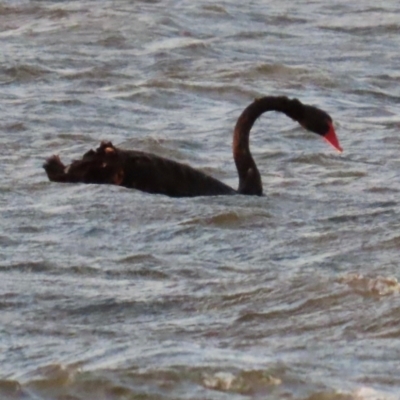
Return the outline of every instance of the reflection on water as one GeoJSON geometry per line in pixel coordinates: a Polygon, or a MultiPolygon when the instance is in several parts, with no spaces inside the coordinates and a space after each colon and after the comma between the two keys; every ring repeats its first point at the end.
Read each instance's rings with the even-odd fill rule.
{"type": "Polygon", "coordinates": [[[7,399],[244,399],[249,398],[329,400],[397,399],[400,387],[397,371],[399,344],[398,224],[399,126],[399,5],[393,1],[348,3],[283,1],[240,3],[114,1],[25,1],[0,3],[0,90],[1,190],[0,275],[0,397],[7,399]],[[237,179],[231,153],[231,134],[237,117],[246,105],[261,95],[287,95],[326,109],[333,117],[344,153],[338,156],[320,140],[286,118],[272,113],[261,118],[252,131],[251,146],[264,181],[265,198],[243,196],[173,199],[110,186],[49,184],[41,167],[45,158],[57,152],[71,160],[106,139],[121,147],[148,151],[193,165],[236,188],[237,179]]]}

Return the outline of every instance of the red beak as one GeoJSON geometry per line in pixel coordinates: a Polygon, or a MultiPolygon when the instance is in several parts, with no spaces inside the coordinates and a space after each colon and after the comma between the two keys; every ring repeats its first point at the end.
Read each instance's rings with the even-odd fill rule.
{"type": "Polygon", "coordinates": [[[329,129],[327,133],[323,136],[326,141],[330,144],[338,151],[341,153],[343,150],[339,143],[339,142],[334,129],[332,123],[329,123],[329,129]]]}

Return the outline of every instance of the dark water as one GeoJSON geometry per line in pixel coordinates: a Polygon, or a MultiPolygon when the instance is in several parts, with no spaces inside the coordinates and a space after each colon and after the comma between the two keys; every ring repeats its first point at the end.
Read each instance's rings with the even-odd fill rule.
{"type": "Polygon", "coordinates": [[[172,1],[37,1],[0,1],[0,141],[1,145],[0,206],[0,399],[97,399],[217,399],[400,400],[400,322],[399,273],[400,73],[400,6],[397,1],[258,1],[244,2],[172,1]],[[286,118],[273,114],[263,116],[253,129],[251,146],[263,177],[265,198],[237,196],[188,199],[173,199],[110,186],[56,184],[48,182],[41,165],[46,157],[58,152],[67,162],[106,139],[121,147],[149,151],[190,164],[236,187],[237,179],[231,153],[231,133],[237,117],[249,102],[261,95],[287,95],[321,107],[333,116],[344,153],[339,154],[286,118]]]}

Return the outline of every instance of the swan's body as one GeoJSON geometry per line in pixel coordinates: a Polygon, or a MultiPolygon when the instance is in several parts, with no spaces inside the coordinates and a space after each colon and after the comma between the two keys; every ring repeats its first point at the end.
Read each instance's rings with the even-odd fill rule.
{"type": "Polygon", "coordinates": [[[104,184],[113,184],[135,189],[150,193],[156,193],[176,197],[190,197],[197,196],[243,194],[250,195],[262,195],[262,187],[261,176],[249,149],[249,137],[251,128],[258,117],[265,112],[270,111],[280,112],[295,120],[307,129],[322,136],[341,152],[340,147],[335,134],[330,116],[323,111],[315,107],[303,104],[298,100],[272,96],[258,99],[249,105],[241,114],[236,124],[233,139],[233,154],[239,177],[239,187],[237,191],[216,179],[187,165],[149,153],[119,149],[113,146],[111,142],[102,142],[99,148],[95,151],[91,150],[85,154],[81,160],[74,161],[67,167],[63,165],[58,156],[54,156],[48,159],[44,166],[50,181],[63,182],[74,182],[104,184]]]}

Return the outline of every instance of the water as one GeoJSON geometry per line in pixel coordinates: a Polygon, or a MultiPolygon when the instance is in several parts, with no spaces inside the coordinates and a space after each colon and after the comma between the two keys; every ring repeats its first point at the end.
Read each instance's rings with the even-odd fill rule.
{"type": "Polygon", "coordinates": [[[238,2],[180,1],[16,1],[0,2],[0,121],[1,160],[0,191],[1,222],[0,241],[0,399],[254,399],[353,400],[399,399],[400,316],[399,279],[399,118],[400,7],[397,1],[332,2],[291,0],[238,2]],[[344,151],[341,155],[285,117],[271,113],[260,118],[252,132],[251,145],[264,182],[265,198],[243,196],[175,199],[108,186],[49,183],[41,166],[46,157],[58,152],[66,163],[106,139],[121,147],[149,151],[188,163],[237,188],[237,178],[231,154],[231,136],[235,120],[246,105],[261,95],[286,95],[320,107],[331,113],[344,151]]]}

